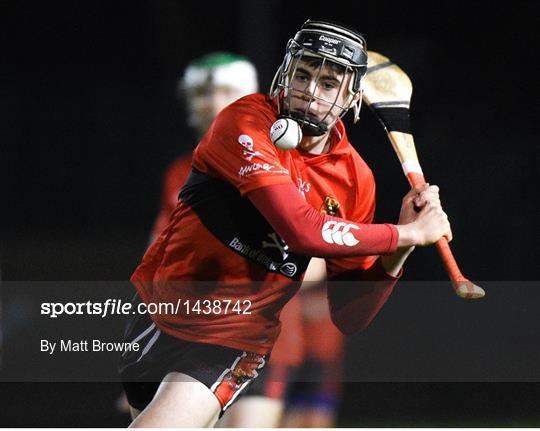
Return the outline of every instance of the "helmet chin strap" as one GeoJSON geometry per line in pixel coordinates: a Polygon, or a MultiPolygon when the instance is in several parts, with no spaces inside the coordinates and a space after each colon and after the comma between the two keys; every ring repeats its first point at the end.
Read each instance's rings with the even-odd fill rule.
{"type": "Polygon", "coordinates": [[[296,112],[292,112],[288,115],[283,116],[290,118],[298,122],[301,127],[304,136],[321,136],[328,132],[329,128],[325,123],[312,121],[306,118],[303,113],[296,112]]]}
{"type": "Polygon", "coordinates": [[[301,127],[303,135],[306,136],[321,136],[328,132],[328,130],[325,126],[323,129],[322,125],[317,125],[310,123],[306,123],[308,124],[305,124],[301,127]]]}

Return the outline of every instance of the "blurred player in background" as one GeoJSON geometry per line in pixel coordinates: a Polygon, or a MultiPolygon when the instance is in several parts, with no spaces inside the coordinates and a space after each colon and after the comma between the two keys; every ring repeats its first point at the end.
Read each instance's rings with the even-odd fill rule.
{"type": "Polygon", "coordinates": [[[306,278],[311,281],[301,288],[300,294],[303,350],[303,363],[295,377],[297,381],[290,390],[287,400],[287,410],[281,425],[288,428],[327,428],[336,427],[342,392],[343,371],[345,350],[345,337],[332,322],[329,310],[325,284],[318,281],[326,277],[326,272],[323,259],[322,264],[316,263],[323,268],[318,270],[314,267],[311,275],[309,266],[306,278]]]}
{"type": "MultiPolygon", "coordinates": [[[[187,67],[182,78],[178,81],[177,90],[178,97],[185,105],[188,112],[188,124],[196,131],[197,139],[193,146],[202,139],[216,115],[225,107],[236,100],[248,94],[255,93],[258,89],[257,73],[253,64],[244,57],[224,52],[211,53],[191,62],[187,67]]],[[[151,239],[155,239],[166,226],[172,213],[178,202],[178,196],[180,189],[191,169],[192,153],[190,152],[180,156],[171,163],[166,172],[164,178],[160,210],[153,227],[151,239]]]]}
{"type": "Polygon", "coordinates": [[[290,42],[269,97],[259,94],[247,96],[222,110],[195,151],[192,170],[167,226],[148,250],[132,279],[143,303],[175,302],[179,299],[193,303],[218,301],[217,311],[205,313],[193,308],[180,314],[134,315],[125,340],[141,342],[142,353],[127,354],[120,367],[131,407],[142,411],[132,426],[211,426],[257,378],[265,365],[280,330],[279,312],[298,290],[312,255],[325,258],[329,279],[362,282],[345,285],[327,284],[332,320],[346,335],[366,327],[385,303],[399,277],[403,263],[416,245],[430,245],[444,235],[452,239],[447,218],[441,208],[437,187],[414,188],[403,198],[398,225],[372,224],[375,203],[375,185],[371,171],[349,143],[340,117],[352,107],[357,119],[361,100],[361,80],[368,66],[364,37],[352,29],[330,22],[308,21],[290,42]],[[304,136],[297,150],[280,151],[271,143],[268,132],[280,114],[300,122],[304,136]],[[230,300],[243,304],[244,309],[222,310],[230,300]],[[220,283],[200,284],[208,279],[220,283]]]}

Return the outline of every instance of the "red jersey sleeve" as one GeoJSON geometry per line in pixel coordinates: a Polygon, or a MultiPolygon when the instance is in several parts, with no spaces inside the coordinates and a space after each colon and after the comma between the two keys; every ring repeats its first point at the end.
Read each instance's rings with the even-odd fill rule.
{"type": "MultiPolygon", "coordinates": [[[[375,201],[376,191],[375,182],[371,170],[362,180],[362,188],[357,193],[355,205],[348,213],[345,217],[360,224],[370,224],[373,222],[376,206],[375,201]]],[[[327,267],[327,273],[329,281],[345,271],[360,269],[366,270],[371,267],[379,256],[375,255],[369,255],[367,256],[362,256],[343,258],[326,259],[327,267]]]]}
{"type": "Polygon", "coordinates": [[[308,256],[327,257],[352,256],[378,254],[387,254],[395,251],[398,239],[398,233],[394,225],[384,224],[369,224],[355,225],[344,219],[323,214],[316,210],[305,201],[298,190],[291,184],[284,184],[265,187],[249,193],[248,197],[254,205],[286,243],[291,251],[308,256]]]}
{"type": "MultiPolygon", "coordinates": [[[[401,275],[394,277],[386,273],[377,255],[350,257],[326,259],[328,279],[327,292],[332,321],[346,336],[365,329],[373,320],[387,301],[401,275]]],[[[372,224],[375,215],[376,189],[373,175],[370,170],[359,182],[360,187],[356,196],[356,201],[350,218],[359,223],[372,224]]]]}
{"type": "Polygon", "coordinates": [[[264,96],[259,94],[245,97],[230,105],[218,115],[207,133],[195,151],[193,164],[196,169],[222,179],[234,185],[242,195],[261,187],[292,182],[289,171],[282,166],[279,157],[279,151],[270,140],[269,131],[277,117],[271,106],[264,96]]]}
{"type": "Polygon", "coordinates": [[[355,270],[343,272],[332,281],[327,283],[327,291],[331,318],[334,323],[346,336],[365,329],[372,321],[387,301],[402,273],[395,277],[387,274],[381,264],[380,260],[376,260],[374,264],[366,270],[355,270]],[[348,280],[356,280],[361,282],[354,283],[348,280]]]}

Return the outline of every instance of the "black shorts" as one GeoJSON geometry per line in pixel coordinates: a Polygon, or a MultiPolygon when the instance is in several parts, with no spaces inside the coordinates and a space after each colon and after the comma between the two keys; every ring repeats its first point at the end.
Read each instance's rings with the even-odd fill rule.
{"type": "MultiPolygon", "coordinates": [[[[152,400],[163,378],[171,372],[178,372],[191,377],[202,383],[212,391],[220,403],[223,412],[228,408],[259,374],[266,362],[266,357],[257,353],[246,352],[218,345],[191,342],[173,337],[159,330],[147,314],[134,314],[127,325],[124,342],[139,343],[139,351],[126,351],[120,360],[119,371],[130,406],[142,411],[152,400]]],[[[137,295],[133,302],[140,302],[137,295]]]]}

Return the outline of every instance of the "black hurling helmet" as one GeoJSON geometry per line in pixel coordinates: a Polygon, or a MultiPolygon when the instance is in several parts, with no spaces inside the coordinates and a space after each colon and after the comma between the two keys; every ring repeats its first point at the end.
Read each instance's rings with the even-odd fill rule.
{"type": "Polygon", "coordinates": [[[270,89],[270,97],[276,101],[280,117],[292,118],[300,124],[304,135],[311,136],[321,136],[334,126],[337,117],[330,125],[325,121],[336,107],[341,109],[340,118],[352,107],[354,111],[354,122],[358,120],[361,106],[361,81],[367,71],[367,51],[366,42],[363,35],[342,25],[326,21],[307,20],[287,45],[285,57],[275,76],[270,89]],[[315,83],[316,88],[323,69],[328,62],[341,66],[343,71],[338,93],[334,100],[326,100],[317,96],[313,93],[292,88],[299,62],[314,60],[317,68],[315,83]],[[328,111],[322,119],[318,119],[309,114],[311,105],[315,99],[329,105],[328,111]],[[291,111],[291,97],[299,97],[309,101],[306,109],[301,111],[291,111]],[[338,104],[338,97],[351,72],[353,76],[348,83],[348,96],[343,105],[338,104]],[[356,94],[360,94],[357,100],[353,100],[356,94]]]}

